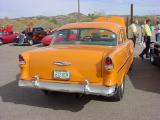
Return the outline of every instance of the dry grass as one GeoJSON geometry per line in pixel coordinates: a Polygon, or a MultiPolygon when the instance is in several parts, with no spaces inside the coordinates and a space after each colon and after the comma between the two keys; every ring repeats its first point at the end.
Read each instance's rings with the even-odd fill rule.
{"type": "MultiPolygon", "coordinates": [[[[2,26],[10,25],[14,25],[13,26],[14,31],[15,31],[19,32],[23,30],[30,24],[32,24],[34,26],[41,26],[45,28],[56,28],[63,25],[67,23],[70,23],[77,22],[77,14],[72,13],[67,15],[62,15],[51,17],[40,16],[36,17],[22,18],[15,19],[11,19],[5,20],[7,19],[1,20],[0,24],[0,28],[2,26]]],[[[149,18],[150,20],[151,18],[152,24],[154,24],[156,23],[156,21],[160,21],[160,16],[146,16],[140,17],[142,16],[135,16],[137,17],[134,17],[138,19],[140,24],[143,24],[145,20],[149,18]]],[[[92,21],[97,17],[99,16],[86,16],[82,14],[81,15],[81,19],[78,21],[83,22],[88,22],[92,21]]],[[[120,16],[122,17],[126,20],[127,16],[120,16]]]]}

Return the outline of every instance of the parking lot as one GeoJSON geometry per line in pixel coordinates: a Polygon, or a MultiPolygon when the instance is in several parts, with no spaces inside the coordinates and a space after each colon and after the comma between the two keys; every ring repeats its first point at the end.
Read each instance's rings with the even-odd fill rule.
{"type": "MultiPolygon", "coordinates": [[[[123,100],[119,102],[113,102],[109,99],[105,99],[104,97],[94,96],[84,96],[80,99],[76,98],[74,94],[63,93],[55,94],[54,93],[48,96],[44,95],[41,91],[33,89],[26,88],[26,89],[19,88],[17,84],[19,74],[18,61],[18,54],[24,51],[33,49],[41,47],[39,45],[29,46],[12,46],[12,44],[8,44],[0,46],[0,120],[30,120],[28,119],[35,120],[95,120],[149,120],[160,120],[160,67],[154,66],[149,63],[149,60],[142,60],[137,57],[135,59],[133,70],[126,76],[126,85],[125,94],[123,100]]],[[[135,56],[137,56],[141,49],[139,45],[135,51],[135,56]]]]}

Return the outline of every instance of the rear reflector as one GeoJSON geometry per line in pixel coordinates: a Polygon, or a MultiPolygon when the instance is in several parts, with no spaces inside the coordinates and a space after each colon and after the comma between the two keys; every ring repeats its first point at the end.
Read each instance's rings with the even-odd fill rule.
{"type": "Polygon", "coordinates": [[[25,61],[22,55],[19,55],[19,64],[21,65],[25,64],[25,61]]]}

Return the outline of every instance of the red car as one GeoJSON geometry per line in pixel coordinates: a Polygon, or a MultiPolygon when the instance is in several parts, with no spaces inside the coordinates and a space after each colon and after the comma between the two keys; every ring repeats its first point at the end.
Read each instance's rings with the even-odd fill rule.
{"type": "Polygon", "coordinates": [[[13,34],[4,32],[0,32],[0,45],[4,44],[5,43],[9,43],[13,42],[14,38],[16,38],[18,34],[17,33],[13,34]]]}
{"type": "MultiPolygon", "coordinates": [[[[44,46],[47,46],[51,43],[53,35],[49,35],[45,37],[44,37],[41,42],[44,46]]],[[[77,37],[77,34],[71,33],[69,37],[68,38],[69,41],[75,41],[77,37]]],[[[63,41],[64,40],[63,36],[59,37],[55,40],[58,41],[63,41]]]]}
{"type": "Polygon", "coordinates": [[[44,46],[47,46],[51,43],[53,35],[49,35],[45,36],[42,40],[43,41],[41,41],[44,46]]]}

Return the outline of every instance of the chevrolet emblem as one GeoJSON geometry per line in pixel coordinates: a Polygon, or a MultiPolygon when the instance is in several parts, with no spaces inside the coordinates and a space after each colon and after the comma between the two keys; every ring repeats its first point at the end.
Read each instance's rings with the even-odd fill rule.
{"type": "Polygon", "coordinates": [[[67,66],[71,65],[71,63],[66,61],[59,61],[61,62],[56,62],[53,64],[60,66],[67,66]]]}

